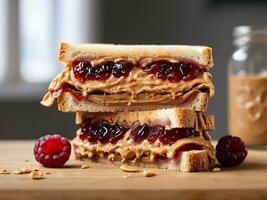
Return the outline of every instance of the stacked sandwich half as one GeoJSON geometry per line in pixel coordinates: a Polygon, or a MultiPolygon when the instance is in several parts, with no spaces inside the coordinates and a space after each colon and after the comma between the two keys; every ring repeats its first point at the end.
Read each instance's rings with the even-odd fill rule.
{"type": "Polygon", "coordinates": [[[97,44],[74,44],[62,43],[60,48],[59,61],[65,64],[65,69],[56,77],[52,81],[41,103],[46,106],[51,106],[56,99],[59,111],[76,113],[76,123],[80,126],[73,141],[75,153],[78,159],[107,163],[119,164],[124,163],[137,166],[166,168],[189,172],[194,171],[204,171],[212,169],[215,161],[215,151],[211,143],[209,134],[214,128],[214,117],[205,113],[209,100],[214,94],[214,88],[211,81],[211,76],[208,71],[213,66],[212,52],[211,48],[203,46],[155,45],[119,45],[97,44]]]}

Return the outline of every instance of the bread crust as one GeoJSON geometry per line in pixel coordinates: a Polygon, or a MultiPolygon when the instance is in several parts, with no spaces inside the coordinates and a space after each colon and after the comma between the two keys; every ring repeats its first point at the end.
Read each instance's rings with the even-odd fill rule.
{"type": "Polygon", "coordinates": [[[138,58],[166,57],[173,58],[189,59],[194,61],[198,63],[203,68],[207,69],[212,67],[213,65],[212,48],[205,46],[168,45],[126,45],[104,44],[74,44],[62,42],[60,46],[60,50],[58,58],[59,62],[68,63],[72,61],[77,57],[82,56],[88,56],[111,57],[109,56],[115,57],[138,58]]]}
{"type": "Polygon", "coordinates": [[[171,108],[167,109],[162,109],[147,111],[131,111],[129,112],[125,111],[114,113],[98,113],[76,112],[76,124],[80,124],[84,118],[91,118],[94,122],[98,122],[105,121],[114,124],[118,122],[124,122],[128,124],[128,125],[132,125],[139,121],[140,124],[149,123],[155,123],[166,124],[170,128],[193,128],[196,130],[215,130],[215,120],[213,115],[209,115],[205,113],[196,112],[190,109],[178,108],[171,108]]]}
{"type": "Polygon", "coordinates": [[[209,95],[206,93],[199,92],[194,98],[192,101],[186,103],[178,104],[165,104],[151,103],[147,105],[133,105],[129,106],[125,105],[102,105],[98,104],[88,101],[80,100],[82,101],[77,101],[72,95],[70,92],[63,92],[58,98],[58,107],[59,111],[66,112],[112,112],[131,111],[140,110],[138,111],[146,110],[165,109],[163,108],[179,107],[188,108],[193,110],[202,112],[206,111],[209,99],[209,95]]]}

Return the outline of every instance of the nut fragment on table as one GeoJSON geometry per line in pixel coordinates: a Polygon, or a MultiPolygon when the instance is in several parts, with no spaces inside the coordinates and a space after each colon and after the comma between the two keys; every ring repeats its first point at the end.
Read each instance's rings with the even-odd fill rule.
{"type": "Polygon", "coordinates": [[[20,169],[15,169],[13,172],[13,174],[27,174],[32,172],[33,170],[34,169],[24,167],[20,169]]]}
{"type": "Polygon", "coordinates": [[[3,168],[4,169],[0,169],[0,174],[10,174],[10,173],[7,169],[3,168]]]}
{"type": "Polygon", "coordinates": [[[213,167],[213,172],[220,172],[221,170],[221,168],[215,167],[214,169],[213,167]]]}
{"type": "Polygon", "coordinates": [[[24,167],[20,169],[15,169],[13,172],[13,174],[28,174],[34,171],[40,171],[40,169],[36,168],[30,168],[24,167]]]}
{"type": "Polygon", "coordinates": [[[144,170],[143,173],[145,177],[152,177],[156,175],[156,173],[150,170],[144,170]]]}
{"type": "Polygon", "coordinates": [[[82,166],[81,164],[81,169],[86,169],[91,167],[87,164],[83,164],[82,166]]]}
{"type": "Polygon", "coordinates": [[[44,172],[40,171],[32,171],[30,174],[31,178],[35,180],[42,179],[44,178],[44,172]]]}
{"type": "Polygon", "coordinates": [[[125,172],[140,172],[141,170],[139,168],[127,165],[124,164],[120,166],[120,169],[125,172]]]}

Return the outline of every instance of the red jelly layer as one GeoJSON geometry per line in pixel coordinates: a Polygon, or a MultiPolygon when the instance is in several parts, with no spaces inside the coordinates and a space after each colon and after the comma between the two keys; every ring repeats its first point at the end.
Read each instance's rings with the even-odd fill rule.
{"type": "Polygon", "coordinates": [[[84,140],[88,139],[89,142],[94,144],[95,143],[99,142],[103,144],[110,143],[114,144],[118,141],[123,138],[128,129],[126,126],[120,123],[114,124],[116,125],[111,125],[107,123],[103,122],[104,123],[91,123],[91,119],[84,119],[80,126],[82,134],[80,135],[80,139],[84,140]]]}
{"type": "Polygon", "coordinates": [[[176,63],[174,63],[164,60],[160,60],[162,61],[156,61],[151,63],[146,66],[143,70],[149,74],[154,74],[155,77],[160,79],[163,80],[168,80],[171,82],[175,83],[181,81],[189,81],[195,79],[203,70],[199,68],[198,64],[194,62],[182,60],[176,63]]]}
{"type": "Polygon", "coordinates": [[[158,125],[154,126],[150,126],[146,124],[142,125],[140,125],[133,128],[131,133],[133,141],[137,144],[139,144],[145,140],[146,140],[151,144],[152,144],[158,139],[160,140],[159,141],[165,145],[171,145],[180,139],[189,137],[194,136],[199,136],[199,133],[193,129],[189,128],[175,128],[168,130],[164,130],[166,129],[162,126],[158,125]]]}
{"type": "MultiPolygon", "coordinates": [[[[164,126],[157,125],[151,126],[145,123],[144,125],[136,125],[131,128],[131,132],[130,136],[135,144],[139,144],[146,140],[151,144],[158,140],[165,145],[171,145],[180,139],[195,136],[199,136],[199,132],[191,128],[174,128],[169,130],[165,130],[164,126]]],[[[99,142],[103,144],[109,143],[116,144],[116,142],[123,138],[125,134],[130,128],[125,125],[118,123],[114,125],[105,122],[99,123],[91,123],[91,119],[84,119],[81,125],[81,130],[82,134],[80,136],[80,140],[87,140],[91,143],[95,144],[95,143],[99,142]]]]}
{"type": "Polygon", "coordinates": [[[96,66],[92,67],[91,62],[87,60],[84,60],[84,58],[80,58],[82,59],[77,59],[73,61],[72,66],[72,68],[75,78],[81,82],[83,82],[89,80],[99,80],[103,81],[106,80],[112,75],[118,78],[121,77],[127,77],[134,66],[134,64],[128,61],[124,61],[124,60],[117,62],[110,61],[106,61],[96,66]]]}
{"type": "MultiPolygon", "coordinates": [[[[91,61],[84,58],[79,58],[74,60],[72,64],[72,68],[75,78],[81,82],[89,80],[99,80],[104,81],[108,79],[112,75],[118,78],[121,77],[128,77],[128,76],[135,65],[133,63],[126,60],[122,60],[117,62],[110,61],[106,61],[97,65],[92,68],[91,61]]],[[[197,63],[190,60],[181,60],[175,63],[165,60],[159,60],[149,63],[145,67],[141,69],[149,74],[153,74],[157,78],[164,80],[168,80],[174,83],[181,81],[189,81],[196,78],[200,73],[205,70],[201,69],[197,63]]]]}

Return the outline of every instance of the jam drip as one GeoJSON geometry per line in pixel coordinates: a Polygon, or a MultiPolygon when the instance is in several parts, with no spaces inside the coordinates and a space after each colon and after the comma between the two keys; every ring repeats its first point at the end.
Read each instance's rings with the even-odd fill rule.
{"type": "MultiPolygon", "coordinates": [[[[127,77],[130,73],[134,66],[134,63],[124,60],[116,62],[110,61],[106,61],[97,65],[93,67],[91,64],[90,60],[86,60],[85,58],[80,58],[75,60],[74,60],[72,64],[72,68],[75,78],[81,82],[84,82],[88,80],[99,80],[104,81],[108,79],[112,75],[118,78],[123,77],[127,77]]],[[[153,74],[157,78],[163,80],[168,80],[174,83],[181,81],[189,81],[196,78],[200,73],[204,71],[203,69],[200,69],[198,64],[190,60],[180,60],[179,62],[173,63],[166,60],[160,60],[147,64],[142,70],[149,74],[153,74]]]]}
{"type": "Polygon", "coordinates": [[[64,83],[59,90],[55,91],[55,95],[60,96],[62,94],[66,92],[70,92],[72,95],[77,101],[86,100],[88,100],[81,94],[82,93],[73,86],[69,84],[65,83],[64,83]]]}
{"type": "MultiPolygon", "coordinates": [[[[199,136],[199,132],[191,128],[174,128],[169,130],[165,130],[164,126],[158,125],[151,126],[146,123],[142,125],[136,125],[131,128],[131,132],[130,136],[135,144],[141,144],[146,139],[151,145],[158,140],[165,145],[171,145],[180,139],[189,137],[193,137],[199,136]]],[[[120,123],[113,125],[105,122],[99,123],[92,123],[90,119],[84,119],[81,125],[81,130],[82,134],[79,136],[81,140],[88,140],[91,144],[96,144],[98,141],[103,144],[109,143],[116,144],[119,140],[123,138],[125,133],[130,129],[124,125],[120,123]]]]}

